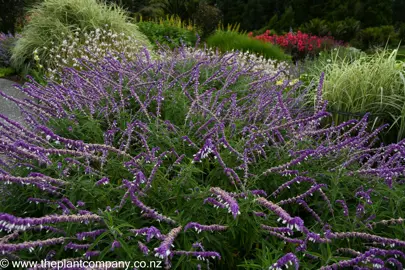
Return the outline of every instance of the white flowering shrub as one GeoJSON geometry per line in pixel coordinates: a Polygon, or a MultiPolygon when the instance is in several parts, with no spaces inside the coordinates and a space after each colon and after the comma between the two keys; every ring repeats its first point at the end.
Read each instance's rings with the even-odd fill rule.
{"type": "MultiPolygon", "coordinates": [[[[244,68],[251,67],[251,72],[263,72],[267,75],[276,76],[277,74],[278,82],[283,82],[284,80],[291,79],[290,72],[290,65],[287,61],[283,61],[274,59],[267,59],[261,55],[257,55],[248,51],[244,52],[236,52],[233,50],[228,52],[223,55],[223,58],[227,58],[227,63],[230,65],[236,62],[240,66],[244,68]]],[[[193,59],[200,60],[204,60],[208,61],[218,57],[219,52],[207,47],[203,48],[191,47],[181,48],[182,53],[182,57],[186,56],[193,59]]],[[[173,57],[179,57],[179,54],[174,54],[169,50],[165,50],[160,53],[160,57],[164,58],[173,57]]]]}
{"type": "MultiPolygon", "coordinates": [[[[48,50],[50,60],[45,67],[40,64],[38,66],[45,69],[46,74],[52,79],[58,78],[60,73],[66,66],[80,69],[84,68],[79,63],[82,58],[92,63],[96,63],[101,59],[107,56],[111,57],[115,59],[120,59],[124,58],[128,60],[134,60],[138,51],[144,47],[142,43],[138,42],[135,36],[127,35],[123,33],[117,33],[108,28],[108,24],[102,29],[97,29],[94,31],[86,32],[78,28],[73,35],[68,35],[66,39],[59,45],[50,48],[44,47],[43,49],[48,50]]],[[[39,63],[41,61],[37,55],[33,58],[39,63]]]]}

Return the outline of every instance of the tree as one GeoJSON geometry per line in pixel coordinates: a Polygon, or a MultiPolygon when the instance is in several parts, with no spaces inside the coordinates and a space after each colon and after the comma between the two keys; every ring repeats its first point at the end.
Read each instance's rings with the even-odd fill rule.
{"type": "Polygon", "coordinates": [[[34,0],[0,0],[0,32],[5,32],[5,33],[9,32],[13,34],[15,34],[15,28],[17,20],[22,17],[27,6],[31,5],[36,1],[34,0]]]}

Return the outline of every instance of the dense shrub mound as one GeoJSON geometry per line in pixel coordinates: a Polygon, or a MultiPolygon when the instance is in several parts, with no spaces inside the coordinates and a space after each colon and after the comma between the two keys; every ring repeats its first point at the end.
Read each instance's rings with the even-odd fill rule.
{"type": "MultiPolygon", "coordinates": [[[[333,37],[329,36],[325,36],[321,37],[300,32],[294,33],[289,33],[282,35],[270,34],[269,29],[266,32],[260,35],[254,37],[255,39],[277,45],[284,49],[288,53],[293,56],[293,60],[301,60],[307,57],[313,58],[318,56],[319,52],[324,51],[328,51],[337,46],[343,45],[343,43],[339,41],[336,41],[333,37]]],[[[252,36],[251,32],[249,35],[252,36]]]]}
{"type": "Polygon", "coordinates": [[[366,132],[367,119],[349,121],[336,126],[321,129],[319,122],[328,115],[321,97],[322,77],[318,92],[315,113],[300,107],[302,97],[295,93],[300,85],[277,85],[278,75],[255,71],[232,60],[234,56],[196,54],[191,57],[181,49],[175,52],[160,52],[163,60],[153,60],[146,49],[132,63],[111,58],[95,63],[83,61],[86,71],[69,68],[65,70],[60,84],[51,82],[45,87],[31,81],[20,89],[39,102],[19,101],[0,93],[4,97],[19,104],[27,120],[24,125],[1,116],[0,149],[0,181],[4,184],[0,207],[0,255],[23,260],[45,258],[56,261],[68,258],[102,260],[163,260],[166,267],[186,269],[205,268],[217,269],[260,268],[280,269],[291,264],[297,269],[331,269],[356,266],[369,269],[387,266],[392,263],[401,269],[404,259],[403,201],[404,143],[371,148],[379,131],[366,132]]]}
{"type": "MultiPolygon", "coordinates": [[[[138,30],[137,26],[128,22],[128,18],[123,10],[116,6],[110,6],[95,0],[46,0],[41,2],[29,11],[30,20],[24,28],[22,32],[22,38],[18,40],[15,48],[13,49],[12,62],[16,69],[21,70],[28,64],[34,64],[34,56],[33,52],[37,50],[37,55],[41,60],[40,64],[47,67],[48,62],[55,60],[49,56],[48,48],[62,45],[68,35],[73,37],[75,32],[80,29],[84,32],[95,31],[108,25],[109,29],[118,34],[123,33],[127,36],[134,36],[138,41],[144,45],[148,45],[149,43],[146,37],[138,30]]],[[[74,36],[80,39],[81,37],[74,36]]]]}
{"type": "Polygon", "coordinates": [[[171,16],[165,19],[161,19],[158,21],[143,21],[136,23],[140,31],[147,36],[149,40],[152,44],[156,44],[156,42],[160,44],[166,44],[172,47],[177,47],[183,44],[189,46],[193,46],[197,41],[198,34],[197,30],[195,26],[191,24],[187,24],[178,17],[171,16]]]}
{"type": "Polygon", "coordinates": [[[267,59],[287,60],[290,57],[284,53],[277,45],[273,45],[269,43],[262,42],[262,41],[253,39],[244,34],[233,31],[229,31],[217,30],[215,33],[208,37],[206,41],[207,45],[213,48],[217,48],[223,52],[238,50],[244,52],[248,52],[264,56],[267,59]]]}

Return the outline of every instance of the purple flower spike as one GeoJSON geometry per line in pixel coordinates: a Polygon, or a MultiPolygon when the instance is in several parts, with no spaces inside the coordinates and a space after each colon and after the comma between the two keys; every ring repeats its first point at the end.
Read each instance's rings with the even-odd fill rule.
{"type": "Polygon", "coordinates": [[[139,199],[134,193],[133,190],[130,190],[130,194],[133,204],[134,204],[141,209],[141,213],[145,213],[146,216],[154,219],[160,222],[161,221],[163,221],[170,224],[176,224],[176,222],[174,220],[159,213],[155,210],[147,206],[142,202],[139,199]]]}
{"type": "Polygon", "coordinates": [[[192,245],[193,248],[202,250],[203,251],[204,251],[204,247],[203,247],[202,243],[198,242],[194,243],[192,245]]]}
{"type": "Polygon", "coordinates": [[[236,217],[240,214],[239,207],[235,199],[229,194],[225,191],[217,187],[212,187],[211,189],[210,187],[210,192],[217,196],[218,201],[221,203],[223,203],[230,213],[232,213],[233,216],[236,220],[236,217]]]}
{"type": "Polygon", "coordinates": [[[216,208],[226,208],[226,206],[224,204],[219,202],[215,199],[211,197],[207,198],[204,200],[204,204],[209,203],[213,205],[215,209],[216,208]]]}
{"type": "Polygon", "coordinates": [[[53,238],[44,240],[40,240],[28,242],[25,242],[16,244],[0,243],[0,254],[13,253],[22,250],[28,250],[31,252],[37,247],[41,248],[46,246],[62,244],[65,240],[64,236],[59,238],[53,238]]]}
{"type": "Polygon", "coordinates": [[[188,230],[189,229],[195,229],[197,233],[199,233],[203,231],[211,231],[209,232],[218,231],[223,231],[228,229],[228,227],[227,226],[217,225],[216,224],[212,225],[202,225],[198,223],[194,222],[190,222],[184,227],[184,231],[188,230]]]}
{"type": "Polygon", "coordinates": [[[282,235],[287,234],[289,236],[293,235],[295,233],[290,228],[286,227],[272,227],[262,224],[261,223],[261,228],[265,230],[279,233],[284,234],[282,235]]]}
{"type": "Polygon", "coordinates": [[[138,242],[138,246],[141,251],[144,255],[148,255],[149,254],[149,250],[147,246],[141,242],[139,240],[138,242]]]}
{"type": "Polygon", "coordinates": [[[288,253],[281,258],[275,263],[269,267],[269,270],[282,270],[283,268],[284,267],[288,268],[289,265],[294,265],[296,270],[299,270],[299,262],[297,257],[292,253],[288,253]]]}
{"type": "Polygon", "coordinates": [[[394,258],[390,258],[386,260],[387,263],[395,267],[396,267],[397,270],[401,270],[404,269],[403,266],[403,264],[398,260],[394,258]]]}
{"type": "Polygon", "coordinates": [[[22,218],[16,217],[12,215],[4,213],[0,213],[0,229],[3,229],[7,231],[18,230],[24,231],[33,226],[42,225],[53,223],[58,223],[69,222],[82,223],[80,222],[88,223],[91,221],[100,221],[102,220],[100,216],[94,214],[82,215],[58,215],[46,216],[39,218],[22,218]]]}
{"type": "Polygon", "coordinates": [[[77,200],[77,207],[82,207],[86,204],[84,202],[79,200],[78,202],[77,200]]]}
{"type": "Polygon", "coordinates": [[[259,198],[255,200],[261,205],[267,208],[277,215],[278,217],[279,215],[278,221],[280,221],[284,224],[288,224],[288,227],[291,229],[295,228],[299,231],[303,231],[304,227],[304,223],[302,219],[298,217],[296,217],[292,218],[286,211],[279,206],[265,199],[266,198],[259,197],[259,198]]]}
{"type": "Polygon", "coordinates": [[[173,243],[178,234],[181,232],[182,228],[182,226],[178,226],[180,227],[175,228],[170,231],[165,239],[159,247],[154,249],[155,253],[155,256],[161,258],[161,259],[166,258],[171,254],[171,248],[174,246],[173,243]]]}
{"type": "Polygon", "coordinates": [[[94,239],[103,233],[107,231],[106,229],[101,229],[97,230],[88,232],[77,233],[76,236],[78,240],[86,240],[86,238],[90,238],[94,239]]]}
{"type": "Polygon", "coordinates": [[[160,230],[153,226],[150,227],[147,227],[139,229],[131,229],[130,232],[134,233],[137,237],[138,234],[147,236],[146,237],[146,241],[149,242],[154,238],[156,238],[160,240],[164,240],[165,236],[160,232],[160,230]]]}
{"type": "Polygon", "coordinates": [[[356,211],[356,215],[359,219],[360,218],[365,214],[365,208],[363,204],[361,203],[360,202],[357,206],[356,211]]]}
{"type": "Polygon", "coordinates": [[[75,243],[71,242],[69,243],[65,246],[65,250],[67,249],[71,249],[77,251],[83,249],[87,249],[92,245],[88,244],[77,244],[75,243]]]}
{"type": "Polygon", "coordinates": [[[109,184],[109,179],[107,177],[103,177],[103,178],[96,182],[95,184],[96,186],[105,185],[109,184]]]}
{"type": "Polygon", "coordinates": [[[208,157],[209,154],[214,152],[215,150],[215,146],[211,138],[207,138],[204,145],[203,146],[194,156],[193,162],[201,162],[204,158],[208,157]]]}
{"type": "Polygon", "coordinates": [[[348,217],[349,215],[349,210],[345,201],[343,200],[336,200],[336,203],[338,203],[342,205],[343,209],[343,213],[345,217],[348,217]]]}
{"type": "Polygon", "coordinates": [[[173,255],[179,255],[192,256],[197,258],[197,260],[201,260],[205,261],[208,257],[209,258],[215,259],[216,258],[220,260],[221,258],[220,254],[218,252],[210,251],[173,251],[173,255]]]}
{"type": "Polygon", "coordinates": [[[88,251],[84,254],[82,255],[89,260],[92,258],[90,257],[96,257],[100,255],[100,251],[88,251]]]}

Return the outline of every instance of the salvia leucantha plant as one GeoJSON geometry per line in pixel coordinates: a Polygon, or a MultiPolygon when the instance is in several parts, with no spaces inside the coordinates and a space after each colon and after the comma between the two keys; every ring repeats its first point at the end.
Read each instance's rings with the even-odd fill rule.
{"type": "Polygon", "coordinates": [[[253,67],[232,62],[232,55],[188,56],[180,49],[158,52],[165,57],[151,58],[147,49],[140,52],[135,60],[129,61],[106,58],[97,63],[82,61],[83,69],[66,68],[57,82],[49,80],[45,87],[32,80],[19,88],[30,98],[17,100],[0,91],[2,97],[18,105],[25,119],[22,124],[0,115],[0,179],[1,185],[0,228],[0,255],[11,259],[20,260],[161,260],[166,269],[322,269],[402,269],[405,261],[403,178],[405,149],[404,141],[390,145],[380,145],[377,135],[384,127],[369,131],[366,117],[331,126],[320,125],[329,114],[321,94],[323,77],[320,78],[315,112],[302,107],[302,97],[297,93],[300,83],[277,85],[278,75],[254,71],[253,67]]]}

